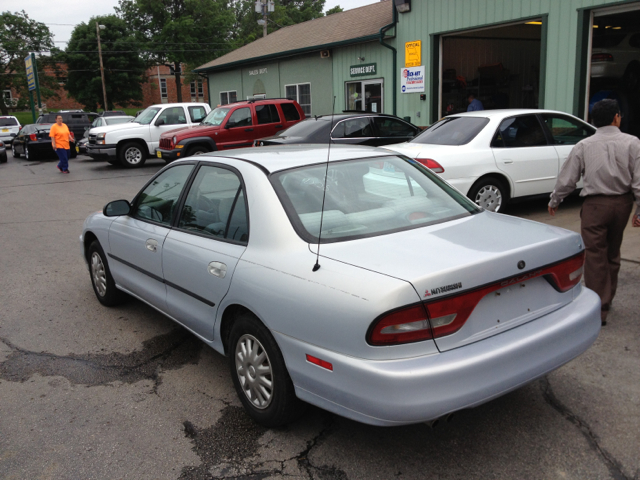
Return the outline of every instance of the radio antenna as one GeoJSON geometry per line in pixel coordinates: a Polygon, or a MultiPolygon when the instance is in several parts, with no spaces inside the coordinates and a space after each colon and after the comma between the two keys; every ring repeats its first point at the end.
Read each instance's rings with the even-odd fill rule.
{"type": "Polygon", "coordinates": [[[331,142],[332,144],[331,136],[333,125],[335,108],[335,104],[336,96],[334,96],[333,103],[331,119],[329,133],[329,140],[325,173],[322,204],[321,210],[320,227],[318,238],[318,246],[317,251],[316,262],[312,269],[313,273],[320,269],[319,258],[321,239],[323,220],[324,209],[325,203],[327,183],[328,169],[329,165],[331,142]]]}

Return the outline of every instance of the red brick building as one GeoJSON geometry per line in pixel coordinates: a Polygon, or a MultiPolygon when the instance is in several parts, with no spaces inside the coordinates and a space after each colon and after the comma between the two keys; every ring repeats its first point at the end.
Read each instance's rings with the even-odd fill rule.
{"type": "MultiPolygon", "coordinates": [[[[175,77],[170,68],[164,64],[147,70],[146,75],[147,81],[142,85],[143,99],[142,108],[155,104],[177,102],[177,91],[175,77]]],[[[201,78],[197,81],[188,82],[182,76],[182,102],[202,102],[207,103],[209,98],[206,80],[201,78]]],[[[47,109],[52,110],[81,109],[85,107],[69,96],[68,92],[63,88],[64,82],[60,82],[60,87],[57,91],[59,98],[50,98],[43,101],[47,109]]],[[[4,92],[5,104],[16,106],[16,92],[4,92]]],[[[135,108],[135,105],[116,105],[120,108],[135,108]]],[[[66,72],[66,66],[61,66],[62,73],[66,72]]]]}

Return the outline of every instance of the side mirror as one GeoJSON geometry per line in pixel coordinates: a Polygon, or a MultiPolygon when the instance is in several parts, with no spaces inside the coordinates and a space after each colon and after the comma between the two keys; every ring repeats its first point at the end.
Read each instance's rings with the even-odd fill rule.
{"type": "Polygon", "coordinates": [[[103,210],[103,214],[108,217],[113,217],[125,215],[129,214],[131,210],[131,204],[126,200],[117,200],[109,203],[105,206],[103,210]]]}
{"type": "Polygon", "coordinates": [[[165,124],[165,120],[161,118],[159,119],[155,122],[155,126],[160,126],[165,124]]]}
{"type": "Polygon", "coordinates": [[[228,121],[225,126],[224,128],[226,129],[233,128],[236,126],[236,122],[234,122],[228,121]]]}

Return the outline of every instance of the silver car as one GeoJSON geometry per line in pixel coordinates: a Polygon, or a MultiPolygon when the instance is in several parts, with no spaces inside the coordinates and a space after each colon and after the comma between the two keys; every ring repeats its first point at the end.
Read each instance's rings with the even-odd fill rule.
{"type": "Polygon", "coordinates": [[[600,330],[600,302],[596,294],[580,285],[585,250],[580,236],[570,231],[483,210],[417,161],[378,148],[332,146],[329,160],[326,146],[305,145],[236,150],[202,155],[173,162],[158,173],[131,201],[114,201],[86,219],[80,239],[97,300],[108,306],[118,303],[125,293],[145,302],[190,331],[227,358],[237,393],[252,418],[269,427],[293,421],[308,403],[363,423],[391,426],[432,420],[460,409],[476,406],[517,388],[557,368],[584,352],[595,340],[600,330]]]}

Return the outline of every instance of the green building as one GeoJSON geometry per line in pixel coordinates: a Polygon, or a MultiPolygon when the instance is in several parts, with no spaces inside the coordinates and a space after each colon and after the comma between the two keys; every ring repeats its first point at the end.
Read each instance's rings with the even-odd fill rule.
{"type": "Polygon", "coordinates": [[[635,113],[640,105],[640,0],[385,0],[373,4],[284,28],[198,68],[198,72],[207,74],[212,105],[259,96],[295,98],[310,116],[350,110],[377,111],[407,117],[417,125],[429,125],[442,116],[466,110],[469,93],[481,100],[485,108],[545,108],[561,110],[587,119],[590,101],[607,97],[618,99],[625,114],[624,130],[640,134],[640,115],[635,113]]]}

